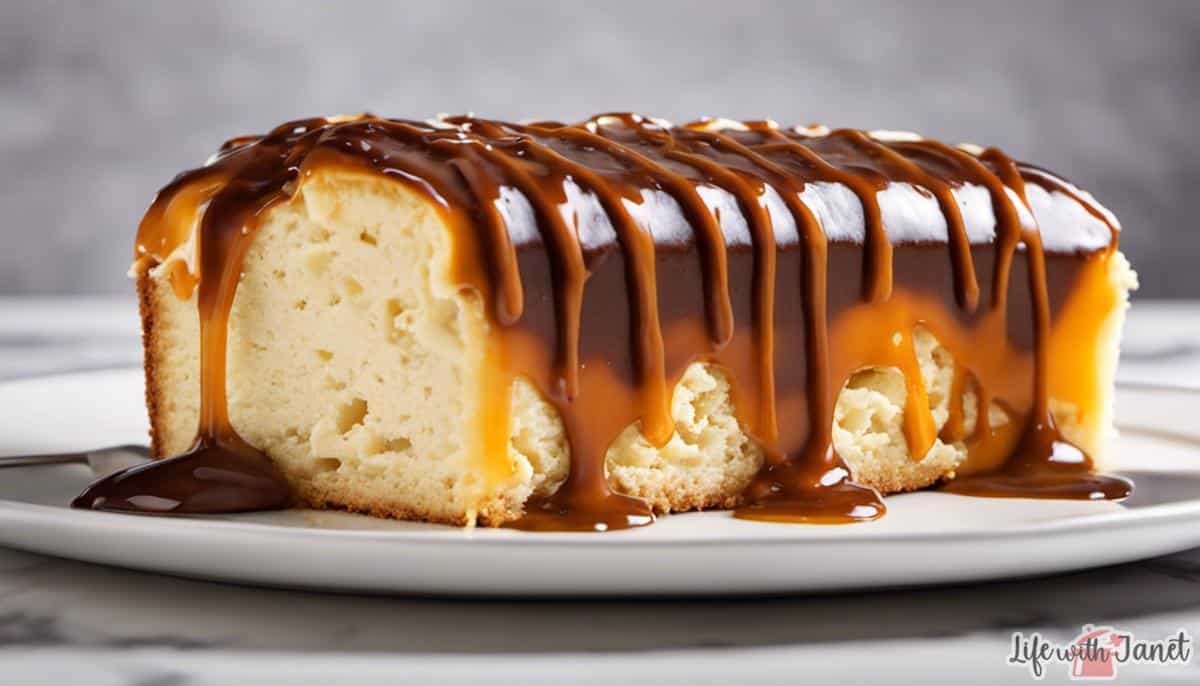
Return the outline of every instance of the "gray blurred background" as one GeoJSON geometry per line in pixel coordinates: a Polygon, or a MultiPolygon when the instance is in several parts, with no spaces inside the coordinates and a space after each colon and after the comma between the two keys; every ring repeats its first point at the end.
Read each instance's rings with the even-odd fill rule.
{"type": "Polygon", "coordinates": [[[365,111],[407,118],[466,111],[508,118],[579,118],[597,111],[632,110],[683,120],[706,115],[918,131],[941,139],[996,145],[1019,157],[1056,170],[1092,191],[1124,221],[1123,245],[1142,275],[1142,297],[1200,297],[1200,237],[1193,202],[1200,186],[1200,139],[1194,127],[1200,104],[1200,1],[837,2],[504,2],[51,2],[0,0],[0,294],[123,294],[135,225],[155,191],[181,169],[198,164],[233,134],[263,131],[286,119],[316,114],[365,111]]]}

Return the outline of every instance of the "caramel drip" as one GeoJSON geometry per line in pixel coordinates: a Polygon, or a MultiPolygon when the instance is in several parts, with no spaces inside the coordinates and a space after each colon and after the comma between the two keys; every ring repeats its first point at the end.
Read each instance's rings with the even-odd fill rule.
{"type": "Polygon", "coordinates": [[[619,118],[626,127],[639,127],[640,123],[631,115],[600,115],[588,121],[581,127],[569,127],[561,130],[578,136],[586,143],[594,145],[615,157],[631,163],[648,174],[679,202],[690,224],[703,261],[703,273],[706,286],[705,305],[714,346],[718,349],[728,344],[733,334],[733,317],[728,290],[728,276],[725,238],[716,218],[700,197],[695,187],[685,178],[668,170],[648,157],[615,140],[597,134],[601,118],[619,118]]]}
{"type": "MultiPolygon", "coordinates": [[[[1022,234],[1021,220],[1017,209],[1002,180],[975,157],[962,150],[937,141],[895,141],[888,144],[891,148],[911,155],[911,165],[929,165],[931,161],[951,167],[963,178],[985,187],[989,191],[996,228],[991,307],[981,328],[992,336],[1002,336],[1006,326],[1008,288],[1013,258],[1022,234]]],[[[972,375],[963,356],[967,352],[958,350],[948,402],[948,418],[939,436],[945,442],[953,443],[966,438],[963,404],[968,380],[972,375]]],[[[970,262],[969,243],[961,213],[949,192],[949,184],[937,180],[935,168],[919,174],[919,182],[927,187],[935,187],[943,211],[953,205],[953,213],[947,212],[951,241],[955,246],[953,263],[970,262]]],[[[971,436],[976,444],[993,435],[988,419],[986,392],[977,387],[977,422],[971,436]]],[[[958,304],[974,310],[979,300],[973,265],[969,271],[974,294],[963,293],[961,279],[955,270],[959,285],[958,304]]]]}
{"type": "MultiPolygon", "coordinates": [[[[833,422],[833,409],[840,386],[834,386],[829,380],[829,335],[827,323],[827,262],[828,242],[820,223],[800,198],[806,181],[847,181],[848,177],[809,149],[784,135],[771,122],[753,122],[744,128],[762,138],[754,151],[743,148],[743,154],[763,168],[772,171],[775,183],[785,188],[784,198],[802,232],[805,248],[807,281],[802,285],[806,298],[806,340],[812,349],[807,357],[809,382],[808,403],[810,417],[808,443],[802,451],[806,457],[788,459],[770,468],[749,492],[761,494],[755,510],[763,509],[762,499],[766,493],[774,500],[772,519],[790,518],[807,519],[803,504],[815,501],[806,494],[814,483],[823,483],[822,476],[835,472],[849,474],[844,465],[830,448],[832,438],[827,429],[833,422]],[[768,155],[784,155],[794,164],[783,170],[768,160],[768,155]],[[786,509],[790,515],[780,516],[780,509],[786,509]],[[798,471],[797,464],[810,465],[798,471]],[[779,476],[786,469],[791,476],[779,476]]],[[[899,367],[904,372],[908,392],[904,422],[905,436],[913,456],[924,456],[935,439],[934,423],[926,407],[926,393],[912,345],[911,326],[899,331],[900,345],[888,345],[889,338],[881,338],[888,353],[871,355],[877,365],[899,367]]],[[[865,265],[865,272],[888,276],[887,291],[891,289],[892,257],[878,254],[865,265]],[[880,267],[876,260],[887,262],[887,267],[880,267]]],[[[867,207],[874,205],[879,231],[883,230],[875,190],[858,185],[856,193],[867,217],[872,216],[867,207]]],[[[768,457],[778,458],[787,452],[774,445],[768,445],[768,457]]],[[[882,513],[882,504],[870,504],[866,509],[882,513]]],[[[853,492],[851,500],[865,499],[865,494],[853,492]]],[[[744,517],[759,516],[745,509],[738,515],[744,517]]],[[[882,285],[875,283],[868,290],[880,291],[882,285]]],[[[725,136],[724,143],[730,145],[732,141],[725,136]]]]}
{"type": "Polygon", "coordinates": [[[530,171],[521,167],[515,158],[526,155],[545,163],[548,153],[525,138],[515,139],[497,125],[462,117],[449,120],[461,124],[467,129],[489,136],[490,145],[484,147],[480,154],[507,172],[510,182],[530,200],[536,212],[540,236],[555,257],[551,265],[554,270],[555,294],[555,315],[557,322],[557,356],[554,373],[562,380],[549,393],[569,402],[579,394],[579,344],[580,316],[587,271],[575,229],[568,226],[555,206],[567,203],[566,197],[547,192],[547,186],[561,189],[562,177],[554,177],[550,184],[539,184],[530,171]],[[516,147],[520,151],[510,157],[496,148],[504,145],[516,147]]]}
{"type": "MultiPolygon", "coordinates": [[[[611,180],[571,157],[597,152],[627,163],[630,159],[616,153],[609,143],[582,128],[534,126],[516,128],[529,137],[541,160],[562,176],[571,176],[595,195],[612,221],[624,258],[632,328],[633,352],[632,359],[637,377],[634,387],[640,391],[635,405],[633,397],[624,401],[627,408],[638,407],[642,433],[652,444],[662,446],[673,433],[662,330],[659,317],[655,243],[647,227],[640,226],[626,208],[626,200],[639,200],[629,188],[619,189],[611,180]]],[[[572,452],[568,478],[553,495],[528,502],[525,517],[514,525],[529,530],[607,530],[648,524],[654,519],[646,503],[613,492],[607,482],[605,463],[606,448],[614,435],[611,428],[599,434],[597,416],[607,410],[576,399],[569,408],[560,407],[572,452]]],[[[621,396],[625,394],[598,390],[613,383],[611,379],[592,379],[588,401],[621,396]]],[[[639,160],[633,166],[644,172],[646,165],[639,160]]],[[[606,411],[621,416],[611,408],[606,411]]]]}
{"type": "MultiPolygon", "coordinates": [[[[986,167],[980,160],[960,149],[949,146],[939,141],[925,140],[918,143],[900,141],[888,144],[893,148],[911,154],[915,163],[920,163],[922,156],[939,159],[942,163],[954,166],[963,178],[987,188],[996,217],[996,253],[992,289],[992,305],[994,310],[1003,311],[1006,303],[1011,263],[1022,234],[1021,220],[1017,209],[1003,181],[986,167]]],[[[944,197],[947,184],[940,181],[941,193],[939,203],[945,208],[949,203],[955,206],[952,231],[962,237],[957,240],[963,247],[955,249],[955,259],[969,259],[969,247],[961,213],[953,201],[944,197]]],[[[932,172],[922,175],[926,182],[934,178],[932,172]]],[[[974,281],[974,268],[970,279],[974,281]]],[[[960,306],[964,297],[960,296],[960,306]]]]}
{"type": "MultiPolygon", "coordinates": [[[[141,271],[166,260],[176,246],[185,242],[196,229],[195,222],[214,195],[227,183],[228,179],[222,174],[197,172],[189,175],[183,175],[160,193],[141,221],[135,246],[135,259],[139,264],[136,271],[141,271]]],[[[182,299],[190,298],[198,282],[196,276],[192,274],[186,261],[179,259],[170,263],[168,277],[176,296],[182,299]]]]}
{"type": "Polygon", "coordinates": [[[882,138],[856,131],[785,130],[767,122],[671,125],[629,114],[608,114],[574,125],[546,122],[523,125],[466,117],[420,122],[361,117],[288,123],[265,136],[233,139],[206,167],[180,176],[161,192],[141,224],[135,257],[139,271],[171,259],[169,278],[180,298],[196,290],[201,326],[201,418],[193,451],[100,481],[76,501],[78,506],[152,512],[224,511],[283,506],[287,486],[270,461],[240,438],[229,422],[225,384],[228,324],[242,262],[263,211],[293,194],[301,179],[323,165],[350,165],[406,184],[435,201],[452,232],[451,279],[482,296],[490,322],[474,433],[484,494],[509,478],[509,391],[518,378],[528,379],[561,416],[572,456],[568,478],[553,495],[532,499],[517,528],[601,531],[653,522],[648,504],[613,491],[606,473],[605,452],[619,433],[635,423],[648,443],[662,447],[674,434],[669,394],[689,364],[717,364],[729,377],[737,418],[767,456],[761,472],[746,489],[738,517],[782,521],[845,522],[872,519],[885,512],[877,493],[852,482],[849,468],[831,447],[834,410],[843,382],[867,367],[895,367],[905,376],[904,432],[913,459],[923,459],[937,438],[915,347],[917,327],[927,327],[956,361],[942,441],[966,441],[971,458],[961,471],[992,471],[951,482],[953,492],[1048,497],[1123,497],[1128,483],[1092,474],[1089,456],[1061,438],[1049,412],[1048,350],[1054,308],[1079,299],[1103,307],[1104,297],[1074,297],[1083,290],[1102,290],[1089,275],[1115,250],[1119,229],[1109,213],[1065,181],[991,150],[979,156],[934,141],[882,138]],[[1066,260],[1051,289],[1045,251],[1024,190],[1027,181],[1077,202],[1113,231],[1106,253],[1066,260]],[[936,201],[948,233],[931,226],[907,244],[890,237],[884,219],[898,200],[883,192],[899,182],[936,201]],[[990,242],[972,244],[956,190],[967,183],[988,189],[996,231],[990,242]],[[537,226],[516,233],[502,208],[515,192],[527,201],[537,226]],[[839,221],[861,210],[862,239],[831,238],[822,221],[839,221]],[[977,426],[967,433],[962,403],[968,388],[977,393],[977,426]],[[174,254],[195,233],[195,274],[174,254]],[[859,207],[847,207],[828,186],[848,188],[859,207]],[[994,428],[987,419],[993,405],[1013,420],[994,428]],[[535,242],[514,243],[514,235],[539,237],[535,242]],[[808,195],[826,204],[819,217],[808,195]],[[981,283],[991,289],[982,309],[981,283]]]}
{"type": "MultiPolygon", "coordinates": [[[[1038,497],[1080,499],[1122,499],[1132,494],[1132,483],[1120,477],[1094,474],[1091,457],[1064,439],[1056,426],[1049,407],[1048,370],[1048,349],[1050,330],[1050,313],[1045,256],[1040,231],[1035,221],[1034,226],[1023,231],[1022,241],[1026,248],[1029,261],[1029,286],[1034,305],[1034,354],[1033,403],[1015,451],[1005,462],[1002,468],[992,473],[953,480],[942,487],[946,492],[997,497],[1038,497]]],[[[1024,176],[1014,160],[993,147],[983,153],[983,159],[996,167],[998,176],[1027,204],[1024,176]]],[[[1112,223],[1107,223],[1115,238],[1117,229],[1112,223]]],[[[986,423],[986,414],[978,420],[986,423]]]]}
{"type": "MultiPolygon", "coordinates": [[[[892,292],[893,268],[892,247],[884,226],[877,195],[882,186],[866,182],[873,178],[924,184],[934,189],[947,222],[959,305],[971,310],[976,307],[978,291],[965,230],[956,204],[948,189],[948,184],[925,173],[915,164],[868,137],[861,131],[839,130],[827,134],[830,139],[842,139],[877,164],[883,160],[882,174],[865,170],[857,163],[848,168],[860,173],[841,172],[814,151],[796,141],[812,139],[794,132],[789,138],[770,123],[749,124],[750,129],[780,143],[775,146],[762,146],[763,151],[780,148],[794,154],[820,173],[808,180],[838,181],[853,189],[864,211],[866,235],[864,239],[865,255],[864,273],[869,275],[866,303],[886,302],[892,292]],[[880,248],[870,250],[872,243],[880,248]]],[[[873,366],[900,368],[905,378],[906,400],[903,418],[903,430],[910,453],[918,460],[928,453],[936,437],[933,418],[927,409],[928,397],[917,359],[913,336],[915,322],[897,323],[892,329],[880,329],[884,333],[891,330],[891,336],[875,336],[874,341],[883,344],[867,357],[857,358],[860,366],[870,360],[873,366]]],[[[820,404],[824,410],[819,427],[832,423],[832,408],[837,399],[835,394],[820,404]]],[[[823,346],[828,349],[828,333],[823,330],[815,334],[826,341],[823,346]]],[[[824,281],[811,287],[826,289],[828,284],[824,281]]],[[[845,373],[854,371],[851,365],[844,365],[845,373]]],[[[828,298],[822,293],[819,297],[823,301],[828,298]]]]}
{"type": "MultiPolygon", "coordinates": [[[[1081,206],[1092,216],[1107,226],[1114,241],[1120,235],[1120,227],[1114,215],[1095,201],[1090,195],[1081,191],[1052,173],[1035,166],[1009,160],[1017,167],[1019,176],[1024,184],[1032,183],[1042,187],[1048,191],[1064,194],[1081,206]]],[[[990,149],[993,155],[1003,155],[1003,153],[995,149],[990,149]]],[[[1110,244],[1110,248],[1115,248],[1115,242],[1110,244]]]]}
{"type": "MultiPolygon", "coordinates": [[[[754,260],[753,283],[753,319],[755,363],[758,384],[756,421],[748,421],[751,432],[766,444],[773,444],[778,438],[777,411],[775,401],[774,358],[774,285],[776,277],[776,243],[770,218],[761,201],[761,180],[733,172],[719,163],[693,151],[677,140],[670,130],[659,127],[649,128],[642,118],[624,114],[623,121],[633,126],[640,139],[661,147],[661,153],[667,158],[696,170],[704,180],[733,195],[750,228],[754,260]]],[[[737,366],[737,360],[721,359],[722,363],[731,368],[737,366]]],[[[747,400],[735,401],[736,406],[746,408],[747,400]]]]}
{"type": "MultiPolygon", "coordinates": [[[[539,129],[461,117],[446,120],[487,138],[496,161],[510,170],[518,188],[533,198],[556,292],[555,332],[564,366],[550,377],[546,375],[540,347],[520,331],[509,330],[500,336],[507,351],[508,382],[500,386],[505,393],[516,376],[531,378],[560,412],[572,451],[572,461],[567,480],[553,495],[527,502],[527,515],[514,525],[526,529],[608,530],[652,523],[654,517],[644,502],[612,492],[605,477],[604,456],[618,417],[623,424],[643,416],[643,432],[651,441],[662,445],[673,431],[667,401],[661,332],[658,320],[652,239],[623,208],[620,195],[598,174],[535,138],[539,129]],[[590,373],[580,374],[577,354],[584,289],[588,274],[576,232],[566,225],[552,206],[568,204],[562,189],[566,178],[576,178],[603,203],[608,216],[616,218],[619,239],[629,263],[626,272],[633,321],[637,322],[633,358],[638,378],[614,387],[613,379],[590,373]],[[625,398],[624,409],[591,405],[587,402],[622,394],[620,387],[640,389],[639,398],[625,398]],[[539,179],[519,165],[515,158],[529,158],[546,174],[539,179]],[[500,163],[501,151],[518,149],[521,153],[500,163]]],[[[489,434],[483,450],[493,454],[508,450],[507,418],[494,417],[484,431],[489,434]]],[[[503,396],[495,402],[507,405],[503,396]]]]}
{"type": "MultiPolygon", "coordinates": [[[[964,365],[959,364],[954,367],[948,403],[948,417],[938,436],[943,442],[952,443],[963,440],[966,436],[964,402],[969,378],[969,373],[964,365]]],[[[986,415],[979,414],[980,410],[986,412],[986,405],[976,405],[978,419],[986,415]]],[[[987,423],[982,419],[977,422],[976,430],[987,423]]],[[[976,396],[978,404],[980,396],[976,396]]]]}
{"type": "MultiPolygon", "coordinates": [[[[864,214],[863,297],[866,302],[881,302],[890,298],[893,286],[893,246],[886,232],[877,193],[887,187],[888,181],[883,175],[861,167],[853,156],[840,167],[832,161],[833,157],[826,159],[809,147],[787,145],[788,150],[803,157],[819,174],[810,180],[826,180],[844,184],[855,193],[864,214]]],[[[820,139],[803,139],[807,142],[842,139],[858,147],[862,141],[861,132],[839,129],[820,139]]],[[[771,140],[781,140],[786,144],[787,140],[775,125],[767,123],[749,125],[754,132],[768,135],[771,140]]],[[[770,152],[771,145],[763,146],[764,152],[770,152]]]]}
{"type": "Polygon", "coordinates": [[[495,204],[499,197],[497,190],[500,186],[500,180],[493,176],[489,167],[480,163],[483,156],[475,146],[455,145],[456,149],[448,163],[461,174],[476,199],[476,207],[485,219],[484,224],[487,228],[487,243],[490,247],[488,255],[493,255],[498,268],[499,284],[495,306],[497,319],[502,325],[510,326],[520,320],[524,307],[524,298],[514,249],[505,222],[495,204]]]}
{"type": "MultiPolygon", "coordinates": [[[[767,457],[764,469],[746,491],[748,506],[737,511],[736,516],[749,519],[830,523],[874,519],[883,513],[885,507],[873,491],[849,483],[849,470],[832,449],[831,431],[835,393],[829,380],[829,350],[826,307],[827,261],[828,242],[821,226],[809,207],[799,200],[804,185],[803,176],[793,173],[726,134],[700,128],[688,132],[690,138],[704,141],[708,147],[696,150],[725,150],[745,160],[777,190],[796,224],[801,242],[804,280],[797,285],[804,296],[804,338],[808,348],[805,356],[807,422],[805,434],[775,435],[774,441],[756,435],[767,457]]],[[[798,155],[804,163],[813,161],[805,151],[798,155]]],[[[795,155],[796,151],[788,145],[788,152],[795,155]]]]}
{"type": "MultiPolygon", "coordinates": [[[[560,174],[575,177],[599,199],[613,224],[626,262],[626,278],[630,296],[630,309],[633,322],[634,358],[641,390],[640,415],[642,422],[642,434],[654,445],[663,445],[673,432],[673,422],[670,415],[661,324],[658,311],[658,284],[655,263],[655,242],[649,231],[632,217],[625,205],[626,200],[640,201],[628,188],[623,192],[603,176],[569,156],[582,148],[572,146],[583,138],[587,141],[582,147],[583,152],[591,152],[592,137],[581,136],[584,132],[571,127],[541,128],[521,127],[522,132],[543,136],[545,141],[564,143],[555,149],[545,142],[541,144],[545,161],[556,165],[560,174]]],[[[603,471],[602,455],[598,457],[599,470],[603,471]]],[[[611,147],[603,151],[613,156],[611,147]]]]}
{"type": "Polygon", "coordinates": [[[864,148],[875,151],[881,159],[895,171],[890,178],[903,180],[931,191],[936,197],[947,224],[948,235],[947,242],[951,251],[951,265],[954,277],[958,306],[972,312],[978,305],[978,286],[968,238],[959,207],[951,192],[949,183],[926,172],[916,163],[883,144],[870,139],[862,132],[850,131],[845,134],[859,141],[864,148]]]}
{"type": "Polygon", "coordinates": [[[181,176],[154,204],[140,229],[135,258],[160,258],[184,238],[176,203],[190,206],[202,199],[207,203],[196,232],[197,298],[200,328],[200,411],[196,440],[188,452],[160,462],[143,465],[105,477],[88,488],[72,502],[73,507],[143,512],[196,513],[272,509],[286,506],[290,497],[286,480],[271,460],[243,440],[229,421],[226,385],[228,322],[245,255],[251,243],[259,213],[286,196],[298,173],[298,166],[322,131],[318,121],[286,125],[257,143],[262,152],[245,147],[231,148],[218,159],[219,167],[181,176]],[[213,184],[213,177],[225,179],[223,183],[213,184]]]}
{"type": "MultiPolygon", "coordinates": [[[[840,179],[852,188],[862,204],[865,215],[866,232],[864,240],[865,265],[864,272],[866,286],[865,301],[870,302],[880,302],[890,297],[893,289],[893,246],[886,232],[878,199],[878,192],[888,184],[886,177],[868,172],[864,173],[857,165],[851,165],[846,168],[847,173],[840,179]]],[[[829,139],[840,137],[853,144],[859,144],[866,139],[858,131],[839,130],[831,133],[829,139]]]]}

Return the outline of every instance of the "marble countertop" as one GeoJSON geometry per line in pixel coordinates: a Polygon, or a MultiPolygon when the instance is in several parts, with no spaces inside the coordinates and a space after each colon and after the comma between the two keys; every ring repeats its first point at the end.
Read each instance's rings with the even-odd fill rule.
{"type": "MultiPolygon", "coordinates": [[[[940,588],[851,594],[724,599],[600,600],[479,600],[357,596],[273,590],[187,580],[56,559],[0,548],[0,684],[26,685],[87,683],[91,686],[227,684],[442,683],[539,684],[641,682],[661,684],[814,683],[1022,683],[1031,679],[1026,671],[1005,664],[1016,630],[1065,643],[1085,624],[1110,625],[1143,636],[1163,637],[1184,628],[1200,637],[1200,549],[1137,563],[1037,579],[940,588]]],[[[136,311],[129,300],[37,300],[0,298],[0,380],[64,371],[138,364],[136,311]]],[[[1121,380],[1200,386],[1200,303],[1146,302],[1134,308],[1127,331],[1121,380]]],[[[1200,683],[1200,657],[1184,667],[1122,666],[1121,681],[1144,683],[1200,683]]],[[[1048,684],[1067,677],[1060,668],[1047,674],[1048,684]]]]}

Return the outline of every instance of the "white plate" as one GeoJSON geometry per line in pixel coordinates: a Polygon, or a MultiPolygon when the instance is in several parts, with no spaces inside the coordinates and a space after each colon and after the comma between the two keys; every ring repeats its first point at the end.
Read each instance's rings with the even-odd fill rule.
{"type": "MultiPolygon", "coordinates": [[[[1196,392],[1144,387],[1122,387],[1117,397],[1122,436],[1116,448],[1117,468],[1135,473],[1136,495],[1126,503],[971,498],[938,493],[918,493],[887,498],[888,515],[876,522],[846,526],[808,526],[741,521],[722,511],[668,516],[648,528],[603,534],[529,533],[507,530],[461,530],[444,526],[379,520],[344,513],[297,511],[214,517],[160,518],[71,510],[65,505],[92,477],[83,464],[0,469],[0,544],[69,558],[187,576],[264,585],[352,591],[455,594],[582,595],[807,592],[951,583],[1075,570],[1165,554],[1200,545],[1200,428],[1195,428],[1196,392]]],[[[70,450],[146,440],[140,371],[114,370],[0,383],[0,455],[70,450]]]]}

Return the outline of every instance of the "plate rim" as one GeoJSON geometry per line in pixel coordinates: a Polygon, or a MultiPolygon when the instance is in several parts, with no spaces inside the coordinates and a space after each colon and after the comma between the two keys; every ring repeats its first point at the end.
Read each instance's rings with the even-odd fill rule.
{"type": "MultiPolygon", "coordinates": [[[[883,534],[863,534],[849,537],[785,536],[756,536],[713,538],[659,539],[611,538],[611,533],[540,532],[536,534],[485,538],[470,537],[471,530],[448,527],[447,531],[424,534],[402,531],[387,532],[313,527],[292,527],[250,522],[211,520],[192,516],[166,520],[162,518],[118,513],[78,512],[64,508],[0,499],[0,520],[8,520],[8,513],[16,514],[10,522],[33,515],[44,524],[72,527],[76,529],[124,529],[126,533],[135,533],[150,528],[168,529],[177,534],[210,533],[221,530],[249,537],[296,538],[315,543],[314,538],[350,541],[432,546],[463,545],[510,548],[515,546],[556,547],[571,546],[592,549],[603,547],[724,547],[773,545],[788,546],[808,544],[850,546],[915,542],[948,542],[968,538],[974,541],[1019,539],[1034,536],[1041,538],[1066,536],[1108,525],[1127,529],[1171,524],[1173,520],[1189,521],[1200,516],[1199,500],[1148,507],[1141,510],[1104,513],[1013,526],[1003,529],[905,532],[901,531],[883,534]],[[171,521],[171,527],[131,523],[140,520],[171,521]],[[106,522],[96,527],[93,522],[106,522]]],[[[687,516],[689,512],[670,516],[687,516]]]]}
{"type": "MultiPolygon", "coordinates": [[[[516,547],[640,548],[818,544],[836,546],[963,540],[1004,540],[1034,536],[1044,537],[1065,536],[1103,526],[1116,526],[1125,529],[1171,524],[1172,520],[1187,520],[1200,517],[1200,496],[1188,501],[1015,524],[1001,529],[969,529],[942,531],[899,531],[856,533],[852,536],[811,535],[811,527],[784,523],[754,522],[755,526],[790,527],[794,532],[770,535],[750,534],[716,538],[690,537],[677,539],[641,538],[634,532],[522,532],[509,530],[507,534],[474,536],[475,532],[492,529],[443,525],[437,530],[417,532],[400,530],[387,531],[293,526],[227,519],[228,515],[151,516],[126,513],[95,512],[0,498],[0,521],[38,521],[47,525],[93,530],[116,528],[129,535],[160,527],[185,536],[222,531],[246,537],[296,538],[312,542],[336,540],[430,546],[462,545],[516,547]]],[[[55,381],[60,382],[119,373],[141,373],[141,366],[120,365],[101,368],[63,371],[0,380],[0,391],[21,385],[55,381]]],[[[1200,434],[1165,433],[1154,428],[1117,422],[1117,430],[1158,440],[1190,443],[1200,454],[1200,434]]],[[[1141,382],[1115,382],[1117,391],[1180,393],[1200,398],[1200,387],[1141,382]]],[[[962,498],[968,497],[920,491],[910,494],[894,494],[891,498],[925,493],[941,497],[962,498]]],[[[686,512],[667,515],[672,518],[694,516],[702,513],[686,512]]],[[[723,511],[707,510],[706,517],[723,511]]],[[[296,511],[322,512],[304,507],[296,511]]],[[[25,467],[12,470],[44,468],[25,467]]]]}

